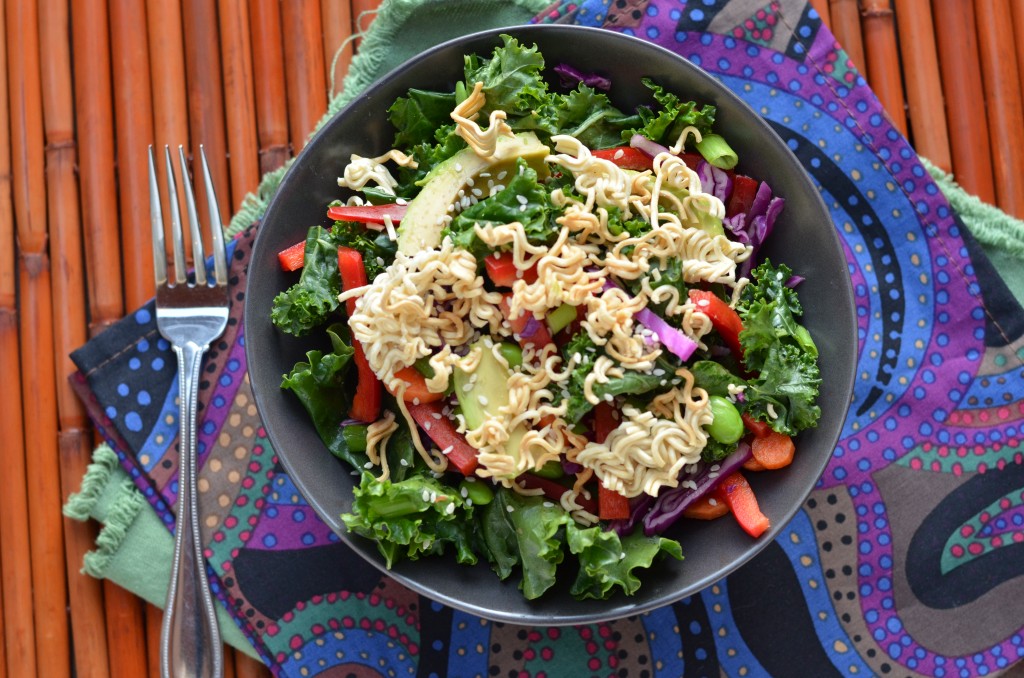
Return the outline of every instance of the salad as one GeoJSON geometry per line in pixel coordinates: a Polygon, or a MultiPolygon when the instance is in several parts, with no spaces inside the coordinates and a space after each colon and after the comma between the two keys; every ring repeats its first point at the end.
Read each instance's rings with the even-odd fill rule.
{"type": "Polygon", "coordinates": [[[298,279],[275,299],[271,321],[284,333],[323,337],[323,344],[285,375],[281,386],[298,396],[327,447],[359,477],[350,513],[341,516],[349,531],[375,541],[387,565],[451,552],[460,564],[488,563],[502,580],[519,573],[524,597],[535,600],[563,578],[574,597],[601,599],[638,590],[643,570],[664,557],[683,559],[683,546],[663,533],[679,520],[711,520],[728,514],[755,539],[770,527],[744,474],[785,468],[794,458],[796,433],[817,424],[820,375],[814,341],[800,322],[799,275],[758,255],[785,204],[765,182],[741,174],[741,158],[715,130],[715,110],[644,80],[652,101],[630,112],[617,109],[607,94],[615,83],[562,63],[549,69],[537,49],[506,36],[492,54],[465,56],[465,78],[451,92],[412,89],[387,109],[395,134],[392,148],[379,157],[353,155],[337,181],[347,199],[327,206],[332,227],[312,226],[304,239],[279,254],[281,265],[298,279]]]}

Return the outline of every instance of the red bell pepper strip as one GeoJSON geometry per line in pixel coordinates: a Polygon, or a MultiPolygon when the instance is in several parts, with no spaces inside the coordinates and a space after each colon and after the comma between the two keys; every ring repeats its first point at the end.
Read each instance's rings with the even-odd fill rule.
{"type": "Polygon", "coordinates": [[[630,170],[641,171],[652,169],[653,158],[646,153],[638,149],[628,146],[621,146],[612,148],[591,151],[591,154],[595,157],[609,161],[621,168],[630,170]]]}
{"type": "Polygon", "coordinates": [[[768,423],[755,419],[747,413],[742,413],[741,417],[746,428],[757,437],[766,437],[772,430],[768,423]]]}
{"type": "Polygon", "coordinates": [[[714,491],[715,500],[726,502],[741,528],[752,537],[757,538],[770,527],[770,521],[761,511],[753,491],[746,479],[740,472],[735,472],[724,479],[714,491]]]}
{"type": "Polygon", "coordinates": [[[726,218],[731,217],[737,214],[748,214],[752,206],[758,187],[758,182],[752,178],[738,174],[734,177],[732,193],[729,197],[726,206],[726,218]]]}
{"type": "Polygon", "coordinates": [[[463,474],[467,476],[472,475],[478,465],[477,450],[468,443],[463,435],[457,432],[454,422],[443,414],[443,404],[438,401],[417,404],[407,403],[407,407],[410,414],[417,423],[445,455],[448,461],[463,474]]]}
{"type": "Polygon", "coordinates": [[[503,314],[510,324],[513,333],[523,349],[531,344],[536,351],[553,342],[546,323],[536,320],[530,312],[523,312],[515,318],[511,318],[510,301],[511,293],[504,295],[500,305],[503,314]]]}
{"type": "MultiPolygon", "coordinates": [[[[354,358],[358,377],[356,393],[353,399],[349,414],[351,418],[370,423],[376,421],[379,417],[382,399],[382,385],[370,366],[360,341],[353,339],[354,358]]],[[[338,249],[338,260],[343,292],[364,286],[368,283],[361,252],[341,245],[338,249]]],[[[349,299],[346,303],[347,312],[351,316],[355,311],[355,299],[349,299]]]]}
{"type": "Polygon", "coordinates": [[[365,224],[369,227],[380,230],[379,226],[385,224],[385,218],[389,217],[393,224],[397,225],[405,215],[407,209],[407,205],[396,204],[368,205],[351,206],[345,205],[337,205],[329,207],[327,214],[330,219],[337,221],[359,222],[365,224]]]}
{"type": "Polygon", "coordinates": [[[279,252],[278,257],[282,270],[289,272],[297,270],[303,267],[304,263],[304,255],[305,241],[303,240],[279,252]]]}
{"type": "Polygon", "coordinates": [[[714,329],[718,332],[737,359],[742,362],[743,358],[743,351],[739,339],[739,334],[743,329],[742,321],[736,311],[713,293],[709,291],[690,289],[689,298],[696,305],[697,310],[708,316],[712,322],[714,329]]]}
{"type": "Polygon", "coordinates": [[[537,270],[535,265],[523,271],[520,277],[519,269],[515,266],[513,254],[509,253],[500,254],[494,253],[484,258],[485,268],[489,278],[498,287],[511,288],[516,280],[522,278],[528,285],[537,281],[537,270]]]}
{"type": "MultiPolygon", "coordinates": [[[[618,492],[607,488],[604,483],[599,481],[598,486],[598,515],[601,520],[624,520],[629,518],[630,512],[629,502],[627,498],[618,492]]],[[[595,439],[597,443],[604,443],[608,436],[619,425],[615,418],[615,411],[611,404],[603,401],[594,407],[594,421],[595,439]]]]}

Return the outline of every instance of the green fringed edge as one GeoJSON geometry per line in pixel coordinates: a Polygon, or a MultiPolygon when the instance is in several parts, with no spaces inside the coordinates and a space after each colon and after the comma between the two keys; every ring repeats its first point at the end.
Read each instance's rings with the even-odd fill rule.
{"type": "MultiPolygon", "coordinates": [[[[144,497],[127,477],[115,488],[105,515],[99,517],[104,524],[96,538],[96,549],[84,555],[82,572],[96,578],[104,578],[111,561],[119,550],[131,526],[145,505],[144,497]]],[[[75,520],[84,521],[92,517],[102,495],[110,491],[107,487],[113,473],[119,466],[117,456],[109,446],[105,444],[94,450],[92,463],[88,467],[82,481],[80,491],[71,495],[63,508],[64,515],[75,520]]]]}
{"type": "Polygon", "coordinates": [[[111,561],[118,552],[131,526],[145,505],[145,500],[130,479],[125,479],[116,490],[116,494],[111,504],[96,540],[97,549],[84,555],[82,572],[96,578],[103,578],[111,561]]]}
{"type": "Polygon", "coordinates": [[[983,245],[994,248],[1018,258],[1024,258],[1024,221],[1012,216],[968,193],[956,182],[952,176],[934,165],[922,156],[920,160],[956,212],[977,240],[983,245]]]}
{"type": "Polygon", "coordinates": [[[90,463],[82,480],[79,492],[71,494],[62,509],[64,515],[75,520],[87,521],[100,496],[105,489],[112,473],[120,466],[115,452],[107,444],[102,444],[95,449],[90,463]]]}

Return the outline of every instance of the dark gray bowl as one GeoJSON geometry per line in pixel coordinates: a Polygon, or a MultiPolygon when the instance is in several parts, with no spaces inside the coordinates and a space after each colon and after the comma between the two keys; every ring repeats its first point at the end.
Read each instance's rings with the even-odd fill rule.
{"type": "Polygon", "coordinates": [[[769,543],[795,514],[825,468],[840,433],[851,397],[857,347],[853,296],[844,256],[830,217],[814,185],[785,144],[746,104],[700,68],[660,47],[609,31],[563,26],[523,26],[474,34],[440,45],[391,72],[330,121],[304,149],[280,187],[262,223],[252,254],[245,309],[246,346],[249,372],[258,408],[273,446],[296,485],[314,509],[348,545],[378,568],[385,568],[373,542],[348,534],[338,516],[350,508],[354,477],[324,447],[298,400],[279,388],[281,377],[320,338],[297,340],[276,330],[269,321],[272,298],[296,279],[279,271],[275,253],[301,239],[311,224],[326,224],[325,205],[340,195],[335,181],[352,152],[367,156],[389,149],[393,133],[384,113],[388,105],[411,87],[449,89],[462,77],[464,53],[490,54],[502,31],[539,46],[549,67],[564,62],[612,77],[614,103],[625,111],[651,101],[639,78],[646,75],[683,97],[718,106],[718,128],[737,150],[743,173],[768,180],[776,193],[788,201],[765,253],[775,262],[785,262],[808,280],[800,287],[805,322],[820,349],[823,378],[820,401],[823,414],[819,426],[800,435],[795,463],[781,471],[748,475],[764,512],[772,521],[772,529],[758,540],[750,539],[732,520],[684,521],[669,535],[681,540],[685,561],[664,560],[644,575],[643,587],[632,597],[618,595],[609,601],[575,601],[568,593],[568,582],[533,603],[523,599],[515,579],[501,583],[485,563],[465,568],[449,557],[401,564],[388,573],[397,580],[432,599],[479,616],[519,624],[577,624],[622,617],[666,605],[698,591],[740,567],[769,543]]]}

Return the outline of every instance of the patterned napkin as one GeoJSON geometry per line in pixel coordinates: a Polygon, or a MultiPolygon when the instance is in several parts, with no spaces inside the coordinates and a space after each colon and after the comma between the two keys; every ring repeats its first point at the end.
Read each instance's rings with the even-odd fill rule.
{"type": "MultiPolygon", "coordinates": [[[[903,138],[889,125],[876,99],[805,0],[592,0],[581,3],[556,3],[535,20],[599,26],[643,37],[683,55],[713,73],[757,110],[789,144],[821,189],[846,248],[858,308],[860,357],[854,402],[832,462],[801,512],[753,562],[698,595],[650,613],[609,623],[563,628],[522,627],[485,621],[431,602],[382,576],[341,544],[309,508],[279,464],[257,416],[246,372],[242,315],[247,261],[255,231],[249,228],[232,243],[233,306],[228,330],[208,356],[200,389],[200,498],[206,554],[217,594],[255,649],[279,676],[342,675],[424,675],[821,676],[838,675],[963,676],[996,674],[1020,664],[1024,649],[1024,314],[903,138]]],[[[174,355],[157,331],[151,303],[96,338],[72,355],[80,371],[75,381],[96,423],[157,515],[170,529],[176,489],[177,386],[174,355]]]]}

